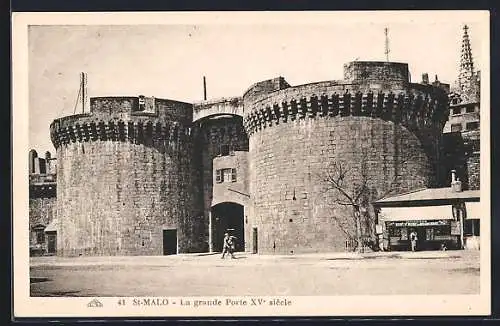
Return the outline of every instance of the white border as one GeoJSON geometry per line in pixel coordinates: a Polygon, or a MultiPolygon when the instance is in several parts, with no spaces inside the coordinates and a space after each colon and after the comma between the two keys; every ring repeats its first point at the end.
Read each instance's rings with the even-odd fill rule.
{"type": "Polygon", "coordinates": [[[12,61],[13,65],[13,165],[13,221],[14,317],[46,317],[187,316],[317,316],[446,315],[490,315],[491,287],[490,262],[490,214],[481,219],[481,244],[480,295],[422,296],[379,296],[289,297],[293,305],[276,308],[264,306],[254,309],[250,307],[230,308],[226,306],[191,308],[157,306],[148,308],[128,306],[120,308],[117,304],[118,298],[99,298],[105,307],[88,309],[87,304],[92,298],[29,298],[28,199],[28,176],[26,172],[28,154],[28,50],[27,25],[113,25],[168,24],[309,24],[341,24],[361,22],[399,22],[406,23],[412,20],[427,21],[431,23],[447,22],[451,19],[461,19],[468,22],[474,21],[481,24],[481,34],[484,38],[481,62],[482,72],[481,97],[481,204],[484,212],[490,212],[490,200],[489,79],[489,11],[445,11],[373,12],[203,12],[162,13],[156,12],[130,13],[13,13],[12,61]]]}

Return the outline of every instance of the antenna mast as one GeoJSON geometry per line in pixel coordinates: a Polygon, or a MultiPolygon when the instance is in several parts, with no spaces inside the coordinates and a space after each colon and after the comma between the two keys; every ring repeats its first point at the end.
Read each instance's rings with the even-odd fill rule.
{"type": "Polygon", "coordinates": [[[205,102],[207,99],[206,84],[206,78],[207,77],[203,76],[203,86],[204,98],[205,102]]]}
{"type": "Polygon", "coordinates": [[[384,30],[385,38],[385,52],[386,60],[388,63],[389,59],[389,52],[390,54],[389,44],[388,29],[387,26],[384,30]]]}
{"type": "Polygon", "coordinates": [[[81,77],[80,81],[81,97],[82,113],[86,112],[85,111],[86,102],[87,98],[87,77],[86,73],[82,72],[80,76],[81,77]]]}

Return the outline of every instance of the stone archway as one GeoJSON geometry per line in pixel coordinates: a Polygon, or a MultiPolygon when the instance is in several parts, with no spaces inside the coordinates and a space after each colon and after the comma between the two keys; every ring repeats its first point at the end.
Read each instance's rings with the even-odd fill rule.
{"type": "Polygon", "coordinates": [[[222,251],[224,233],[228,232],[237,238],[235,248],[236,251],[244,251],[245,249],[244,211],[244,206],[233,202],[224,202],[213,206],[211,209],[212,226],[211,228],[212,236],[211,238],[213,251],[218,252],[222,251]]]}

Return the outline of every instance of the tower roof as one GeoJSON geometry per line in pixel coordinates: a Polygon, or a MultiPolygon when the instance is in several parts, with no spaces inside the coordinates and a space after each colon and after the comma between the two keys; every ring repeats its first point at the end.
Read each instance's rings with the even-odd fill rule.
{"type": "Polygon", "coordinates": [[[458,87],[458,91],[461,96],[463,101],[467,102],[472,101],[477,101],[478,99],[476,95],[478,88],[477,81],[477,76],[474,70],[474,66],[470,40],[468,32],[469,28],[467,25],[463,25],[463,31],[462,42],[459,71],[458,82],[457,80],[458,87]]]}

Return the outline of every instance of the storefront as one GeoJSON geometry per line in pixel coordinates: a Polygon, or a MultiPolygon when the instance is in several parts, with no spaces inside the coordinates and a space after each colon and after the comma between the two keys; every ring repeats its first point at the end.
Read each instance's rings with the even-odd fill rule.
{"type": "Polygon", "coordinates": [[[444,247],[455,249],[460,248],[460,230],[459,223],[453,219],[452,205],[444,205],[442,206],[410,207],[385,207],[380,210],[380,215],[384,222],[388,250],[410,250],[411,246],[410,241],[410,235],[413,231],[417,236],[417,250],[438,250],[444,247]]]}
{"type": "Polygon", "coordinates": [[[382,247],[386,250],[411,250],[410,235],[414,231],[417,236],[417,250],[464,249],[479,249],[480,217],[485,213],[481,211],[479,199],[479,191],[475,190],[458,191],[451,188],[428,188],[422,190],[381,199],[373,203],[377,213],[377,223],[380,231],[379,240],[383,243],[382,247]]]}

